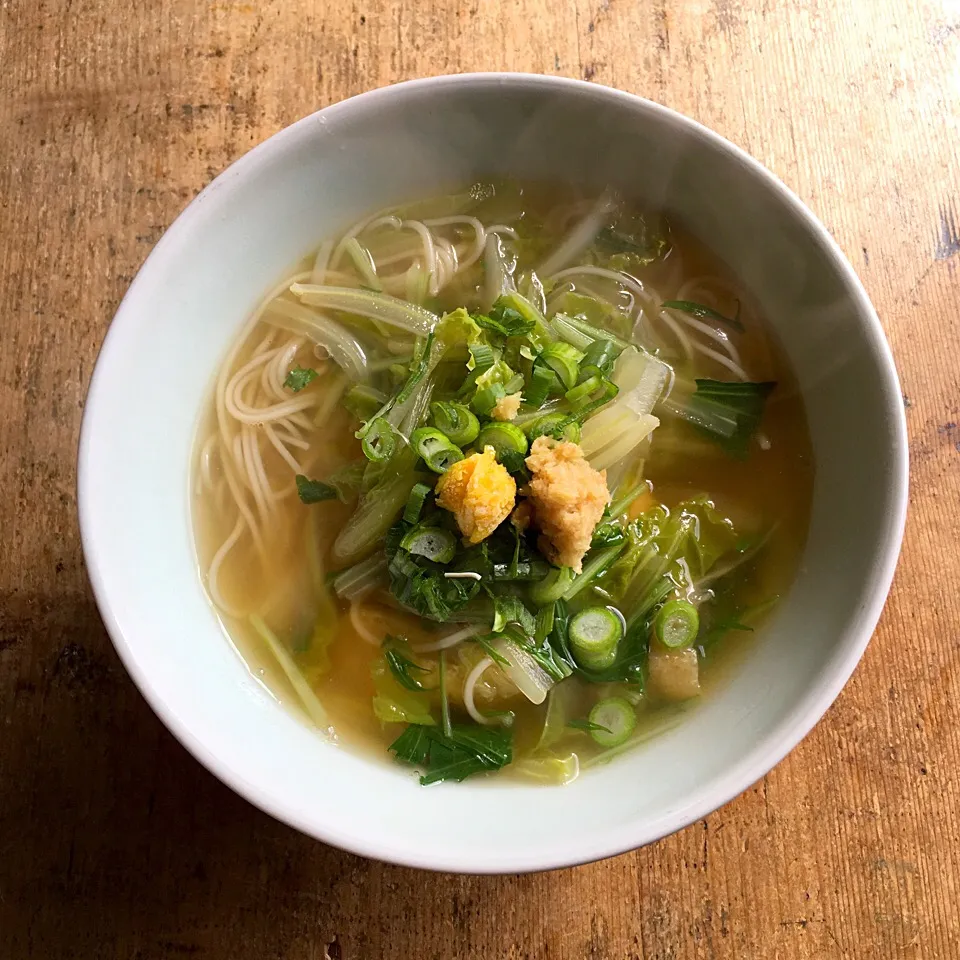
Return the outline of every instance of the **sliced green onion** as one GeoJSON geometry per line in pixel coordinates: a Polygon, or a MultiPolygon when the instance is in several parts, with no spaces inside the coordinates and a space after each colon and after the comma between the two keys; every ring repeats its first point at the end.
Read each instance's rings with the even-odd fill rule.
{"type": "Polygon", "coordinates": [[[508,380],[504,384],[505,393],[508,395],[518,392],[524,387],[525,381],[522,374],[516,373],[508,380]]]}
{"type": "Polygon", "coordinates": [[[575,443],[579,442],[581,435],[581,425],[564,414],[552,413],[533,421],[527,428],[528,436],[531,443],[540,436],[550,436],[559,440],[565,440],[575,443]]]}
{"type": "Polygon", "coordinates": [[[493,446],[499,461],[506,455],[524,455],[528,449],[528,441],[522,430],[510,422],[494,422],[486,425],[480,432],[476,439],[476,447],[481,450],[488,446],[493,446]]]}
{"type": "Polygon", "coordinates": [[[411,443],[418,454],[424,461],[429,469],[437,473],[444,473],[451,465],[464,457],[463,452],[443,433],[435,428],[421,427],[414,431],[411,437],[411,443]]]}
{"type": "Polygon", "coordinates": [[[401,541],[400,548],[410,553],[438,563],[448,563],[455,555],[457,542],[453,534],[442,528],[418,525],[408,532],[401,541]]]}
{"type": "Polygon", "coordinates": [[[551,368],[567,390],[573,388],[577,382],[580,362],[585,355],[569,343],[561,342],[555,342],[546,346],[540,355],[539,360],[551,368]]]}
{"type": "Polygon", "coordinates": [[[699,615],[696,607],[685,599],[674,599],[666,602],[657,613],[654,622],[654,630],[658,640],[665,646],[672,649],[683,649],[692,645],[699,631],[699,615]]]}
{"type": "Polygon", "coordinates": [[[435,426],[446,435],[451,442],[461,447],[467,446],[477,439],[480,430],[478,418],[465,405],[454,402],[438,401],[430,404],[430,415],[435,426]]]}
{"type": "Polygon", "coordinates": [[[583,401],[588,399],[592,393],[602,385],[602,381],[601,377],[594,375],[566,392],[565,397],[570,404],[576,408],[583,401]]]}
{"type": "Polygon", "coordinates": [[[588,714],[588,720],[593,726],[590,731],[590,735],[597,744],[603,747],[616,747],[627,741],[636,728],[637,720],[633,705],[623,697],[610,697],[597,702],[588,714]]]}
{"type": "Polygon", "coordinates": [[[572,617],[569,626],[569,641],[574,657],[581,666],[593,670],[603,670],[611,667],[616,658],[618,645],[624,634],[624,624],[619,614],[610,608],[597,606],[583,609],[572,617]]]}
{"type": "Polygon", "coordinates": [[[550,367],[535,362],[532,367],[531,374],[526,383],[526,388],[524,392],[526,403],[529,407],[538,408],[544,404],[551,392],[559,388],[560,384],[558,377],[550,367]]]}
{"type": "Polygon", "coordinates": [[[489,344],[483,343],[476,343],[469,346],[469,351],[471,356],[472,368],[469,362],[467,367],[478,375],[493,366],[496,360],[496,356],[493,349],[489,344]]]}
{"type": "Polygon", "coordinates": [[[530,599],[536,607],[544,606],[559,599],[574,580],[574,573],[570,567],[552,568],[548,575],[541,581],[532,586],[530,592],[530,599]]]}
{"type": "Polygon", "coordinates": [[[419,482],[412,489],[403,513],[403,520],[408,523],[414,524],[418,522],[424,505],[427,499],[432,492],[432,488],[426,484],[419,482]]]}
{"type": "Polygon", "coordinates": [[[479,415],[488,416],[492,411],[498,402],[506,395],[506,391],[503,385],[499,383],[495,383],[478,391],[472,401],[472,407],[479,415]]]}
{"type": "Polygon", "coordinates": [[[393,426],[383,417],[378,417],[368,425],[361,445],[363,452],[367,459],[373,462],[382,462],[391,458],[396,450],[398,438],[393,426]]]}
{"type": "Polygon", "coordinates": [[[580,377],[581,381],[595,374],[606,377],[612,369],[615,362],[622,352],[621,348],[613,342],[608,340],[595,340],[586,350],[580,365],[580,377]]]}

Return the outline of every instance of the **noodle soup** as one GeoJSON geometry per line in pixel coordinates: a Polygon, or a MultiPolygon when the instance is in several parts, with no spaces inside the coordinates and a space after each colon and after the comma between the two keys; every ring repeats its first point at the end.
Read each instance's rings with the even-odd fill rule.
{"type": "Polygon", "coordinates": [[[269,294],[245,326],[220,370],[197,440],[193,506],[200,567],[210,598],[241,655],[274,694],[336,740],[407,765],[427,784],[501,770],[545,783],[561,783],[641,742],[710,690],[790,584],[806,534],[813,466],[803,409],[789,370],[745,290],[679,223],[610,194],[585,198],[564,187],[510,183],[474,184],[459,193],[379,213],[322,245],[269,294]]]}

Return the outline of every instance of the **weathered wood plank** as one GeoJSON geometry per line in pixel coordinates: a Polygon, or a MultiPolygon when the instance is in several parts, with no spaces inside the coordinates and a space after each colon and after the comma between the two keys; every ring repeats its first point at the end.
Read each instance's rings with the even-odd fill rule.
{"type": "Polygon", "coordinates": [[[162,0],[119,7],[101,0],[10,0],[0,5],[0,325],[0,532],[0,956],[9,958],[298,958],[607,957],[665,960],[960,957],[960,787],[960,598],[960,320],[960,8],[950,0],[790,0],[602,0],[445,3],[440,0],[272,0],[256,3],[162,0]],[[743,146],[774,170],[824,219],[865,280],[887,330],[902,373],[913,456],[912,511],[894,594],[861,669],[822,724],[773,774],[720,812],[647,850],[576,870],[518,878],[439,877],[368,862],[315,844],[254,811],[197,766],[160,726],[126,678],[104,634],[86,586],[76,529],[74,457],[83,396],[109,317],[151,245],[198,189],[255,143],[316,107],[371,87],[417,76],[476,69],[517,69],[582,77],[646,95],[694,116],[743,146]]]}

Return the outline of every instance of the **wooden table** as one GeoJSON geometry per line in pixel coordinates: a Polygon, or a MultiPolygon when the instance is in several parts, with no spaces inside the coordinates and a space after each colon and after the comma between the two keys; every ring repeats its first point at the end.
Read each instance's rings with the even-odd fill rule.
{"type": "Polygon", "coordinates": [[[191,958],[234,960],[353,958],[731,958],[960,958],[960,339],[960,3],[953,0],[475,0],[459,5],[441,0],[153,0],[0,0],[0,861],[0,958],[191,958]],[[911,512],[899,572],[876,637],[854,678],[816,731],[761,783],[709,818],[648,849],[584,868],[523,877],[480,878],[434,875],[369,862],[311,841],[253,809],[195,763],[150,712],[121,667],[102,627],[85,578],[77,532],[74,459],[84,396],[99,345],[120,298],[154,242],[202,186],[253,145],[305,113],[359,91],[420,75],[493,68],[578,76],[645,95],[695,117],[741,145],[780,175],[827,224],[863,278],[884,323],[902,375],[912,452],[911,512]]]}

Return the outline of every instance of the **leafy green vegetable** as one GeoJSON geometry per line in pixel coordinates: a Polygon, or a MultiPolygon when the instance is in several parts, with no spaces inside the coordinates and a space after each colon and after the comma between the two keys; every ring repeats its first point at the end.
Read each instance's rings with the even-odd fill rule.
{"type": "Polygon", "coordinates": [[[659,215],[626,210],[612,224],[599,232],[595,244],[598,252],[607,257],[610,268],[630,271],[650,264],[663,257],[670,248],[669,231],[665,219],[659,215]]]}
{"type": "Polygon", "coordinates": [[[373,697],[372,705],[375,716],[384,723],[412,723],[420,725],[431,725],[435,723],[430,710],[430,697],[427,693],[406,687],[399,682],[386,656],[381,656],[374,661],[371,667],[371,674],[375,693],[373,697]]]}
{"type": "Polygon", "coordinates": [[[601,579],[603,590],[624,612],[630,625],[646,617],[653,607],[676,588],[695,585],[723,555],[733,550],[737,542],[737,535],[731,521],[720,514],[709,499],[701,497],[684,501],[670,511],[659,505],[644,512],[626,528],[627,548],[601,579]]]}
{"type": "Polygon", "coordinates": [[[303,368],[298,365],[292,368],[288,373],[284,381],[283,386],[295,392],[299,392],[312,382],[318,376],[318,372],[312,368],[303,368]]]}
{"type": "Polygon", "coordinates": [[[491,310],[489,315],[476,314],[472,317],[480,328],[492,331],[503,336],[520,336],[530,332],[534,327],[536,321],[524,317],[520,312],[513,308],[504,306],[499,299],[491,310]]]}
{"type": "Polygon", "coordinates": [[[471,775],[501,768],[512,761],[512,738],[508,730],[472,725],[454,724],[447,735],[432,726],[410,725],[388,748],[400,762],[425,769],[419,783],[425,785],[446,780],[461,781],[471,775]]]}
{"type": "Polygon", "coordinates": [[[397,682],[407,690],[416,691],[424,691],[432,689],[424,686],[422,682],[415,677],[412,673],[429,673],[430,669],[417,663],[402,651],[407,646],[391,636],[386,636],[384,643],[384,656],[390,670],[397,682]]]}
{"type": "Polygon", "coordinates": [[[392,593],[401,604],[427,618],[439,622],[447,622],[478,594],[481,585],[476,579],[449,579],[443,575],[449,569],[422,556],[413,555],[396,547],[409,530],[406,524],[399,524],[390,531],[386,546],[390,558],[388,569],[390,576],[392,593]]]}
{"type": "Polygon", "coordinates": [[[492,629],[494,633],[502,633],[510,623],[519,625],[527,636],[532,636],[535,629],[535,618],[517,596],[492,596],[494,603],[494,619],[492,629]]]}
{"type": "Polygon", "coordinates": [[[328,500],[338,499],[338,491],[333,486],[323,482],[310,479],[304,475],[297,473],[295,480],[299,497],[301,502],[308,505],[328,500]]]}
{"type": "Polygon", "coordinates": [[[776,382],[730,382],[705,379],[696,379],[696,393],[684,404],[671,405],[670,409],[693,424],[722,447],[732,457],[742,459],[746,457],[750,442],[762,418],[765,400],[776,386],[776,382]]]}
{"type": "Polygon", "coordinates": [[[702,304],[691,301],[672,300],[664,302],[660,305],[665,308],[675,309],[700,319],[711,320],[722,323],[742,332],[744,328],[738,317],[728,317],[714,309],[702,304]]]}

